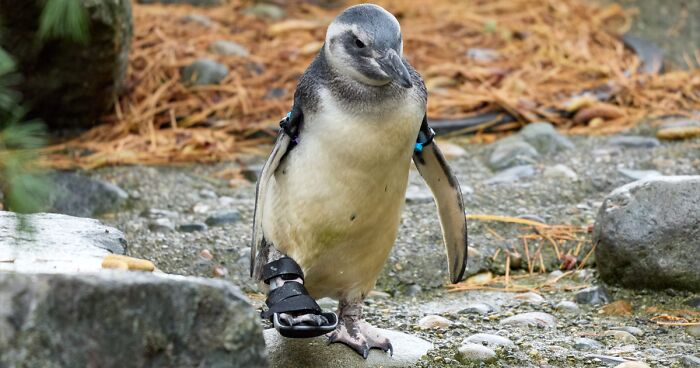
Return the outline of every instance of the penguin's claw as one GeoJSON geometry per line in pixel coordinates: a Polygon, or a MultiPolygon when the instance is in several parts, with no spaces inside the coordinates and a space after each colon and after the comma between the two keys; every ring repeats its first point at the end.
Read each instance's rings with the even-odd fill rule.
{"type": "Polygon", "coordinates": [[[375,348],[380,349],[385,352],[388,352],[393,357],[393,347],[388,338],[384,337],[374,330],[372,326],[364,322],[351,323],[350,329],[352,333],[348,332],[348,328],[344,324],[339,325],[337,329],[328,335],[328,344],[335,343],[341,343],[353,349],[365,359],[367,359],[370,349],[375,348]]]}

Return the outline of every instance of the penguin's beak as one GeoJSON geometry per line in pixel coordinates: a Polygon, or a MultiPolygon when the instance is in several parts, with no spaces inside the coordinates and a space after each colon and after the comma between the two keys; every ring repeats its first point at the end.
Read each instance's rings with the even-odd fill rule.
{"type": "Polygon", "coordinates": [[[410,75],[400,56],[393,49],[389,49],[383,57],[378,60],[379,65],[384,72],[403,87],[408,88],[412,87],[410,75]]]}

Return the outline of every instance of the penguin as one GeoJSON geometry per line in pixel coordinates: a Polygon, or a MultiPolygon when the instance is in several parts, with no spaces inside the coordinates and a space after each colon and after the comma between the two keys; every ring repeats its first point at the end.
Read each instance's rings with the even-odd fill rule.
{"type": "Polygon", "coordinates": [[[262,318],[269,318],[280,333],[287,337],[309,337],[327,334],[330,343],[344,343],[366,358],[373,347],[393,354],[391,342],[362,319],[363,300],[373,288],[397,237],[410,169],[413,162],[433,193],[438,209],[451,282],[456,283],[462,279],[467,262],[467,227],[461,192],[457,181],[436,144],[426,118],[427,92],[422,78],[403,56],[403,43],[400,23],[390,12],[377,5],[362,4],[347,8],[329,24],[322,48],[298,82],[292,109],[282,121],[275,145],[264,166],[257,184],[251,253],[251,277],[262,282],[267,291],[267,311],[262,312],[262,318]],[[314,300],[328,296],[339,301],[337,313],[324,313],[314,300]]]}

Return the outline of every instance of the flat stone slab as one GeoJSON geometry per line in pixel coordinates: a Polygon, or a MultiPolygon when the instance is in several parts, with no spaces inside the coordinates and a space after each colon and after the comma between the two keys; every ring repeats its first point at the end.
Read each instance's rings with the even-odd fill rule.
{"type": "Polygon", "coordinates": [[[323,336],[309,339],[290,339],[282,337],[275,329],[268,329],[263,332],[269,361],[272,368],[303,367],[326,368],[385,367],[407,367],[414,366],[418,360],[432,348],[432,344],[420,338],[392,330],[378,329],[382,334],[390,339],[394,349],[393,357],[379,349],[372,349],[366,360],[353,350],[345,345],[338,343],[327,345],[327,337],[323,336]]]}
{"type": "Polygon", "coordinates": [[[238,288],[228,281],[127,271],[104,270],[98,273],[48,274],[0,272],[0,367],[101,367],[106,368],[143,367],[266,367],[265,349],[258,315],[238,288]]]}
{"type": "Polygon", "coordinates": [[[104,225],[97,220],[57,214],[43,213],[28,215],[23,215],[33,229],[30,233],[17,230],[18,215],[12,212],[0,211],[0,271],[37,272],[52,273],[85,272],[100,270],[102,258],[109,254],[124,254],[127,244],[123,233],[115,228],[104,225]]]}

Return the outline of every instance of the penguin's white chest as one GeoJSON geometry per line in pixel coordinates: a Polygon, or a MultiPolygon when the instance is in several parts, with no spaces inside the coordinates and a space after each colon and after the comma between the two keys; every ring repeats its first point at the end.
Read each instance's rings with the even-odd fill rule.
{"type": "Polygon", "coordinates": [[[306,116],[300,141],[276,172],[267,193],[263,223],[263,233],[279,250],[295,259],[305,271],[307,288],[313,296],[358,297],[372,288],[395,240],[400,222],[412,152],[425,109],[412,102],[391,104],[372,113],[353,114],[346,111],[331,99],[328,93],[321,92],[323,108],[316,113],[306,116]]]}

